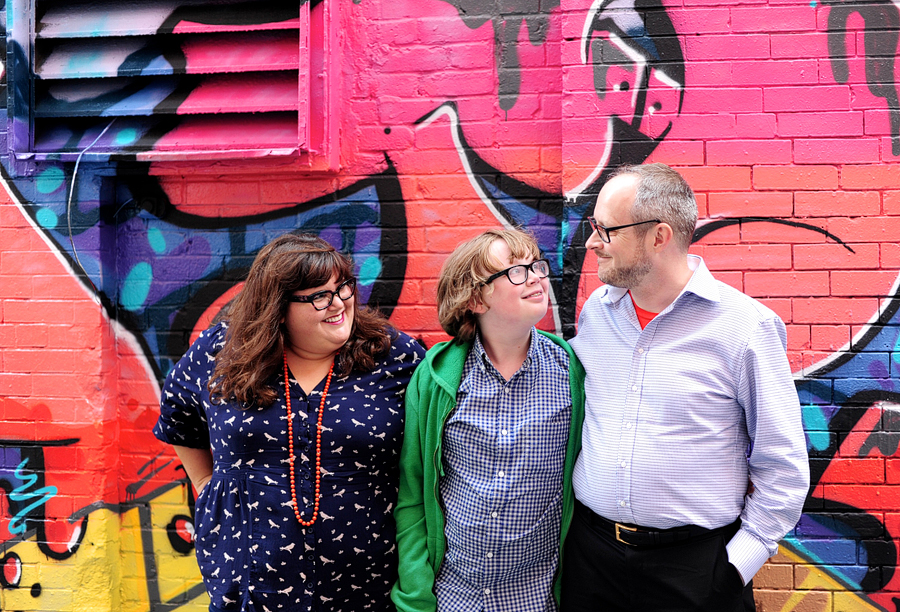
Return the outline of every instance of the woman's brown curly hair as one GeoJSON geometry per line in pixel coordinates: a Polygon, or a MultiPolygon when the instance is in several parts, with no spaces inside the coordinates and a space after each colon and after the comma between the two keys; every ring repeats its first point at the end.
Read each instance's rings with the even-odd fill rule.
{"type": "MultiPolygon", "coordinates": [[[[260,250],[252,265],[243,288],[230,306],[226,319],[228,323],[224,347],[217,355],[215,369],[208,386],[213,402],[235,401],[241,408],[272,405],[278,394],[270,385],[273,376],[282,369],[285,331],[283,324],[289,303],[286,297],[297,291],[323,286],[336,277],[338,283],[352,277],[352,260],[318,237],[306,234],[285,234],[272,241],[260,250]]],[[[357,303],[354,309],[354,320],[349,340],[339,351],[340,374],[347,375],[352,371],[372,371],[378,358],[388,353],[391,340],[391,328],[383,315],[357,303]]]]}

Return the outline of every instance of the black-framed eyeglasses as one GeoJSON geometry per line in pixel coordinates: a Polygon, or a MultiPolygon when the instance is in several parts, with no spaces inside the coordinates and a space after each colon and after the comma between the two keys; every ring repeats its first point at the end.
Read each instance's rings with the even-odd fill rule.
{"type": "Polygon", "coordinates": [[[610,236],[609,232],[615,231],[635,226],[651,223],[662,223],[662,221],[657,219],[644,221],[623,225],[611,227],[605,227],[599,224],[593,216],[586,217],[593,230],[597,232],[600,240],[605,243],[610,243],[610,236]]]}
{"type": "Polygon", "coordinates": [[[537,278],[545,278],[549,276],[550,270],[549,261],[545,259],[541,259],[528,264],[523,264],[515,265],[493,274],[484,281],[483,285],[489,284],[501,276],[506,276],[513,285],[520,285],[526,282],[529,269],[537,278]]]}
{"type": "Polygon", "coordinates": [[[354,295],[356,284],[356,278],[349,278],[344,281],[333,291],[327,290],[319,291],[310,295],[304,296],[291,295],[287,296],[288,302],[311,303],[315,309],[321,311],[330,307],[335,296],[339,297],[344,302],[354,295]]]}

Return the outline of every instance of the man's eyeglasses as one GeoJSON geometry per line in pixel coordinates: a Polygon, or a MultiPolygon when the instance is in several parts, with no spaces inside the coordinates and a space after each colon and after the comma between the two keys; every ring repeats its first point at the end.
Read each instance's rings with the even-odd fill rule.
{"type": "Polygon", "coordinates": [[[482,285],[489,284],[501,276],[506,276],[513,285],[520,285],[526,282],[529,269],[537,278],[546,278],[550,272],[549,261],[544,259],[534,261],[530,264],[522,264],[513,266],[493,274],[482,285]]]}
{"type": "Polygon", "coordinates": [[[610,236],[609,232],[615,231],[635,226],[651,223],[663,223],[659,220],[650,220],[612,227],[605,227],[599,224],[593,216],[587,217],[589,223],[593,230],[597,232],[601,241],[605,243],[610,243],[610,236]]]}
{"type": "Polygon", "coordinates": [[[355,294],[356,279],[350,278],[339,284],[335,291],[326,290],[320,291],[307,296],[287,295],[288,302],[311,303],[315,309],[321,311],[330,307],[335,296],[339,297],[343,302],[347,300],[355,294]]]}

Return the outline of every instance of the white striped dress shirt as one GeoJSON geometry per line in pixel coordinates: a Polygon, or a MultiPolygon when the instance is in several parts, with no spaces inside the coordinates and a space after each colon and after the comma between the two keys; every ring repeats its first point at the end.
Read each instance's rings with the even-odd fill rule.
{"type": "Polygon", "coordinates": [[[747,583],[770,556],[777,552],[777,543],[798,521],[809,485],[808,457],[798,398],[785,352],[786,334],[783,322],[764,305],[712,277],[700,257],[688,256],[693,275],[678,298],[641,330],[627,290],[606,285],[595,291],[584,305],[572,347],[586,369],[586,408],[582,450],[574,470],[574,486],[577,499],[600,515],[612,521],[662,529],[691,524],[713,529],[731,523],[740,515],[744,524],[727,546],[729,558],[747,583]],[[748,479],[753,483],[755,491],[747,497],[748,479]]]}

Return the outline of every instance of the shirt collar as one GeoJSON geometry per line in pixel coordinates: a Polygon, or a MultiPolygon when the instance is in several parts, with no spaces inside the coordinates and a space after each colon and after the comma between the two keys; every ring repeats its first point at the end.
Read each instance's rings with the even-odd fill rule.
{"type": "MultiPolygon", "coordinates": [[[[474,363],[472,366],[481,368],[483,372],[502,379],[502,377],[492,363],[482,343],[480,336],[480,332],[476,332],[476,336],[473,343],[470,354],[470,359],[474,357],[474,363]]],[[[529,348],[525,360],[519,370],[513,376],[514,379],[519,373],[527,371],[534,373],[538,371],[539,367],[539,362],[537,344],[537,332],[535,327],[532,327],[529,348]]],[[[468,391],[468,386],[467,381],[468,377],[464,373],[464,378],[460,386],[460,391],[468,391]]],[[[470,369],[468,362],[466,370],[470,369]]]]}

